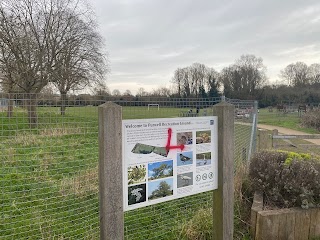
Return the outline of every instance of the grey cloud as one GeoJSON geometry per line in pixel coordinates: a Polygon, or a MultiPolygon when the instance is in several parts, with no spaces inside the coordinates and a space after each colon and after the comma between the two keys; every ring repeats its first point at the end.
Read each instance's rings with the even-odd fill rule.
{"type": "Polygon", "coordinates": [[[307,62],[318,61],[320,29],[320,5],[317,0],[284,0],[280,1],[248,0],[219,1],[215,0],[151,0],[91,0],[99,20],[101,32],[105,35],[107,50],[110,56],[111,73],[107,82],[147,82],[148,77],[154,85],[161,83],[165,84],[171,80],[159,76],[169,77],[176,68],[186,66],[196,62],[200,62],[210,66],[221,68],[230,64],[242,54],[251,53],[263,58],[270,72],[270,79],[278,78],[276,72],[289,63],[298,60],[307,62]],[[305,53],[303,49],[308,49],[305,53]]]}

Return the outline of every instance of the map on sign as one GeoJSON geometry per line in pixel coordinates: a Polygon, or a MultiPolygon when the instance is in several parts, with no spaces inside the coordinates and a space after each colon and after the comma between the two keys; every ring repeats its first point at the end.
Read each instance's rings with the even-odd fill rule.
{"type": "Polygon", "coordinates": [[[123,152],[123,159],[124,199],[124,209],[129,210],[195,194],[202,192],[209,191],[217,188],[217,117],[198,117],[196,118],[172,118],[154,119],[124,120],[122,124],[123,152]]]}
{"type": "Polygon", "coordinates": [[[168,152],[167,151],[165,147],[158,147],[152,146],[145,144],[137,143],[133,149],[132,150],[133,153],[142,154],[151,154],[149,153],[153,152],[160,155],[167,157],[168,152]]]}

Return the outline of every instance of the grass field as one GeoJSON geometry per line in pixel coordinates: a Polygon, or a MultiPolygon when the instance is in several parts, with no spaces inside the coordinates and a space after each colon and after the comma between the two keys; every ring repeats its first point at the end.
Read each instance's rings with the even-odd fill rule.
{"type": "Polygon", "coordinates": [[[275,110],[272,111],[274,112],[269,112],[268,109],[260,109],[258,116],[258,123],[270,125],[283,127],[291,129],[298,130],[308,133],[314,134],[319,133],[319,132],[314,129],[310,128],[305,128],[301,126],[301,116],[300,118],[297,112],[289,113],[283,114],[285,113],[280,112],[280,113],[275,110]]]}
{"type": "MultiPolygon", "coordinates": [[[[300,131],[311,134],[319,134],[319,131],[315,130],[316,129],[302,127],[301,122],[301,116],[300,118],[297,112],[282,114],[284,113],[279,113],[274,110],[274,112],[269,112],[268,109],[260,109],[260,112],[258,116],[258,123],[265,124],[287,128],[300,131]]],[[[313,145],[309,142],[305,140],[301,139],[290,139],[290,141],[288,144],[288,140],[278,139],[274,140],[275,149],[279,149],[288,151],[292,151],[302,153],[309,153],[317,155],[320,155],[320,147],[313,145]],[[307,148],[306,146],[307,143],[307,148]]],[[[271,135],[271,130],[270,133],[271,135]]]]}
{"type": "MultiPolygon", "coordinates": [[[[65,116],[59,115],[59,108],[38,107],[39,125],[37,129],[29,129],[27,114],[24,109],[16,108],[12,118],[8,119],[4,113],[0,113],[0,148],[1,152],[0,159],[0,239],[99,239],[98,186],[97,166],[98,162],[98,114],[97,107],[69,107],[65,116]]],[[[211,191],[193,196],[131,211],[125,213],[125,230],[127,239],[178,239],[179,226],[189,220],[198,209],[209,207],[212,200],[211,191]]],[[[146,107],[123,107],[123,119],[177,117],[183,110],[175,108],[151,108],[149,112],[146,107]]],[[[236,125],[236,155],[239,162],[245,160],[244,149],[247,149],[250,139],[251,127],[246,125],[236,125]]]]}

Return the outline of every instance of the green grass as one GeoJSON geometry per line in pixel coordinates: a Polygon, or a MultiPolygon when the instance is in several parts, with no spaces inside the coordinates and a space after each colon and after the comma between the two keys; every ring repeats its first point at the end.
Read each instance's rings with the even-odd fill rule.
{"type": "MultiPolygon", "coordinates": [[[[0,238],[5,240],[14,239],[99,239],[99,227],[98,178],[97,174],[98,156],[98,107],[68,107],[65,117],[59,114],[59,108],[49,107],[38,107],[38,114],[39,120],[37,129],[29,129],[26,110],[16,107],[13,118],[8,119],[5,114],[0,112],[0,173],[0,238]]],[[[131,211],[125,213],[125,231],[127,239],[177,239],[177,234],[173,227],[189,220],[197,210],[207,206],[209,208],[212,201],[212,193],[208,192],[131,211]]],[[[123,119],[178,117],[180,112],[187,109],[169,108],[152,109],[148,112],[147,107],[123,107],[123,119]]],[[[236,155],[239,162],[243,160],[243,148],[247,147],[251,129],[248,125],[236,125],[236,155]]]]}
{"type": "Polygon", "coordinates": [[[65,117],[60,116],[57,108],[38,108],[39,124],[38,128],[30,131],[26,112],[22,109],[16,109],[14,115],[11,119],[6,118],[4,113],[0,113],[1,132],[0,139],[0,149],[2,153],[0,157],[0,239],[97,239],[99,235],[98,230],[99,223],[98,219],[97,176],[98,145],[97,136],[97,115],[89,109],[71,108],[65,117]]]}
{"type": "MultiPolygon", "coordinates": [[[[284,114],[282,113],[278,113],[275,109],[273,112],[269,112],[268,109],[260,109],[260,112],[258,116],[258,123],[263,124],[282,127],[300,131],[307,133],[314,134],[320,134],[316,129],[302,127],[301,123],[301,119],[297,112],[284,114]]],[[[316,146],[309,145],[311,146],[305,147],[299,144],[312,144],[306,140],[300,139],[289,139],[293,145],[288,144],[285,140],[279,139],[274,139],[274,143],[277,147],[275,148],[290,151],[294,151],[299,153],[303,153],[305,152],[317,155],[320,155],[320,148],[316,146]]],[[[270,132],[271,135],[271,131],[270,132]]]]}
{"type": "Polygon", "coordinates": [[[297,112],[283,114],[282,112],[278,112],[274,108],[273,112],[269,112],[268,109],[260,109],[260,111],[258,115],[258,123],[261,124],[265,124],[275,126],[283,127],[295,130],[303,131],[304,132],[313,134],[320,133],[316,130],[311,128],[306,128],[302,126],[301,125],[301,119],[298,114],[297,112]]]}
{"type": "Polygon", "coordinates": [[[0,171],[1,204],[0,239],[78,239],[87,236],[91,239],[99,236],[96,232],[89,229],[98,229],[97,196],[97,173],[92,180],[90,172],[96,169],[98,156],[97,127],[93,122],[86,126],[87,122],[82,123],[71,114],[66,117],[67,123],[61,118],[39,109],[39,129],[30,131],[24,112],[18,112],[10,120],[2,116],[0,117],[2,124],[0,148],[2,153],[0,157],[1,166],[0,171]],[[89,182],[81,187],[77,186],[81,180],[89,182]],[[88,216],[92,216],[92,220],[88,220],[88,216]],[[79,176],[84,176],[80,181],[79,176]]]}

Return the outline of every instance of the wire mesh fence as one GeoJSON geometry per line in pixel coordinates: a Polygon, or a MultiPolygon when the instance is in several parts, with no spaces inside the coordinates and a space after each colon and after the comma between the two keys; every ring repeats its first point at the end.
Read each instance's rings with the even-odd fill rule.
{"type": "MultiPolygon", "coordinates": [[[[68,96],[66,100],[61,101],[60,97],[55,95],[5,94],[0,95],[0,153],[0,239],[99,239],[98,166],[98,115],[97,106],[109,100],[122,106],[124,119],[192,117],[212,115],[212,105],[220,102],[222,98],[198,99],[140,98],[109,98],[102,96],[91,97],[87,95],[68,96]]],[[[201,209],[210,209],[212,205],[212,194],[208,192],[126,212],[125,213],[125,239],[179,239],[180,228],[201,209]]],[[[254,149],[256,109],[253,101],[232,101],[236,107],[235,142],[235,161],[247,161],[254,149]]],[[[231,102],[230,98],[224,101],[231,102]]]]}
{"type": "Polygon", "coordinates": [[[240,100],[236,99],[230,99],[226,98],[225,101],[234,105],[235,107],[235,158],[236,170],[237,168],[237,164],[241,164],[244,162],[248,163],[250,159],[251,155],[252,155],[256,148],[256,141],[258,114],[258,105],[257,101],[240,100]]]}

